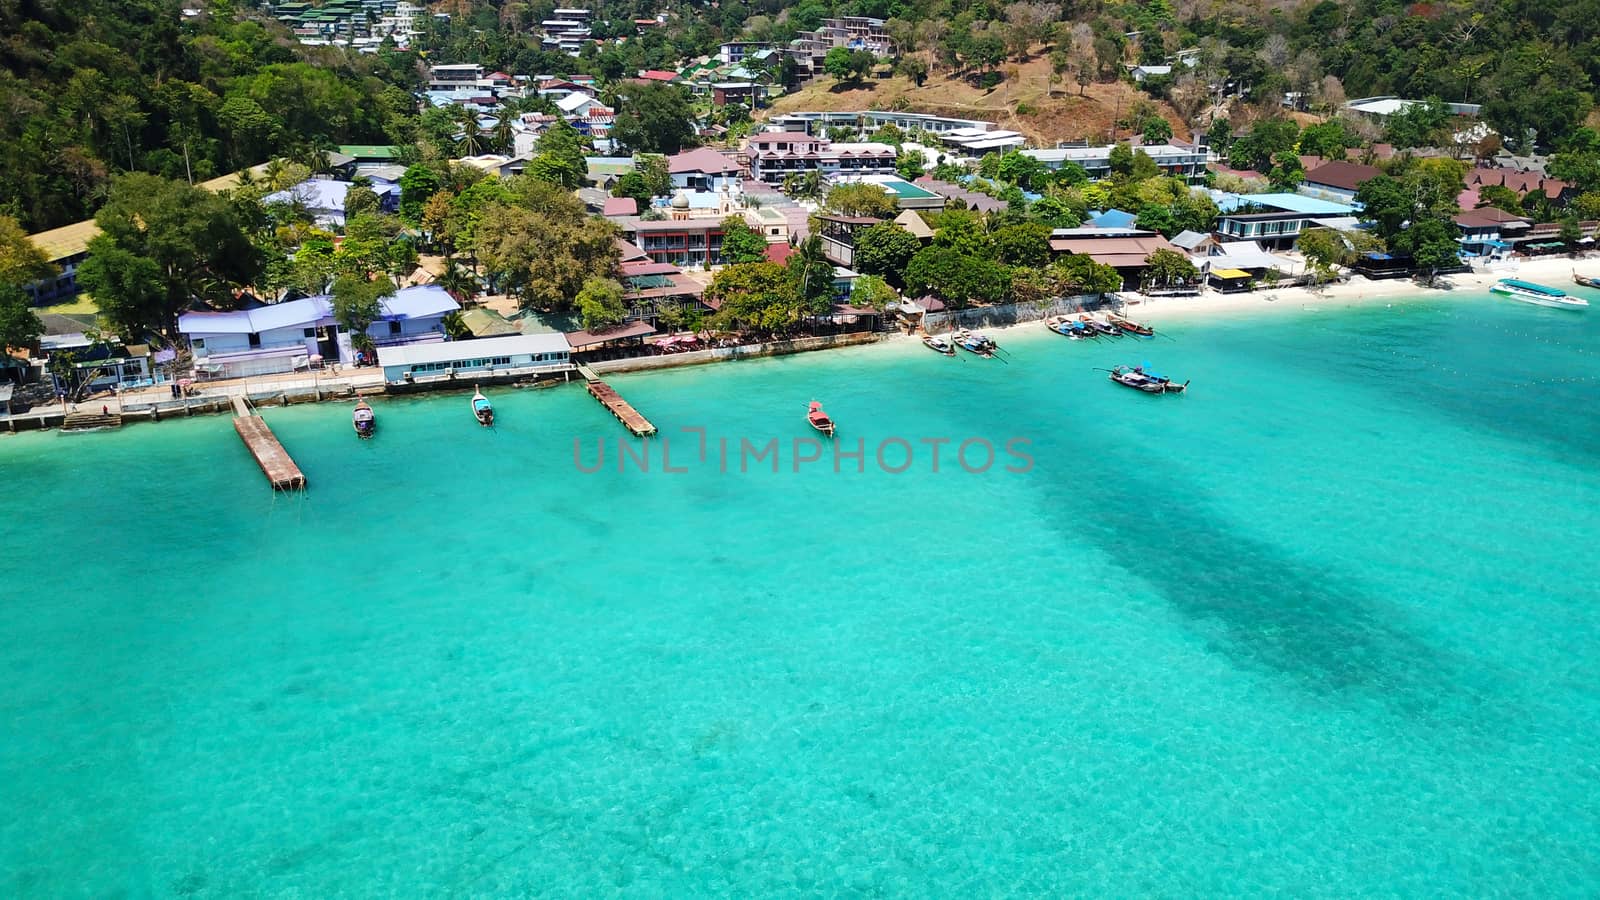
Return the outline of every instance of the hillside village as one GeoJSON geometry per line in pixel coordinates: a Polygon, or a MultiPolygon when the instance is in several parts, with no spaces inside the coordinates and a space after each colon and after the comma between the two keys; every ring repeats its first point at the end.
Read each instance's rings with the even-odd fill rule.
{"type": "MultiPolygon", "coordinates": [[[[1211,45],[1152,47],[1133,32],[1112,48],[1068,27],[1051,42],[975,38],[953,49],[890,19],[832,15],[784,40],[760,22],[702,54],[662,64],[662,34],[680,24],[674,13],[603,20],[587,8],[557,8],[526,25],[531,59],[560,69],[513,71],[467,57],[454,13],[389,1],[273,4],[265,13],[309,52],[416,61],[406,87],[409,140],[329,144],[263,159],[210,179],[130,173],[111,178],[95,219],[27,233],[20,221],[0,219],[10,265],[5,271],[10,380],[45,398],[262,376],[333,366],[382,366],[402,348],[450,341],[562,334],[574,360],[660,353],[788,335],[926,328],[932,315],[979,306],[1041,308],[1069,297],[1080,305],[1368,279],[1434,279],[1520,257],[1587,252],[1600,229],[1600,134],[1578,125],[1557,143],[1498,132],[1485,105],[1392,95],[1347,99],[1335,82],[1273,92],[1229,74],[1230,56],[1211,45]],[[629,57],[655,65],[618,70],[629,57]],[[444,46],[422,62],[417,47],[444,46]]],[[[1060,12],[1049,4],[1017,4],[1018,29],[1060,12]]]]}

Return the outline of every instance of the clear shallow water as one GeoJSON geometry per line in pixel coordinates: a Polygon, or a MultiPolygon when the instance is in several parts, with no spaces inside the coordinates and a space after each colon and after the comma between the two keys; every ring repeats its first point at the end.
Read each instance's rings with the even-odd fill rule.
{"type": "Polygon", "coordinates": [[[493,393],[501,425],[491,434],[471,424],[466,394],[381,402],[377,440],[356,442],[344,407],[299,407],[266,412],[313,485],[304,498],[274,496],[221,416],[86,436],[26,435],[0,440],[4,541],[0,583],[0,892],[10,896],[696,894],[1493,894],[1592,896],[1600,887],[1600,617],[1599,324],[1591,317],[1473,298],[1385,309],[1172,324],[1173,340],[1086,346],[1039,332],[1009,337],[1010,364],[943,359],[909,344],[613,379],[670,437],[677,473],[575,470],[573,438],[615,449],[622,429],[577,387],[493,393]],[[804,402],[824,398],[847,439],[906,439],[918,455],[905,474],[817,465],[725,473],[693,459],[690,425],[731,440],[805,437],[804,402]],[[1031,439],[1032,472],[967,474],[945,457],[934,475],[922,438],[1031,439]],[[1188,397],[1148,398],[1112,386],[1090,367],[1145,360],[1195,383],[1188,397]]]}

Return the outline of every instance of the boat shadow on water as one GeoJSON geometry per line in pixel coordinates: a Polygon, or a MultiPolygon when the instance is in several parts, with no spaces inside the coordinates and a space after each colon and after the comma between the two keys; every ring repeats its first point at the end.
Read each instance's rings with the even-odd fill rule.
{"type": "MultiPolygon", "coordinates": [[[[1292,680],[1317,695],[1361,694],[1375,698],[1419,719],[1431,718],[1436,707],[1458,705],[1464,698],[1489,693],[1464,687],[1475,680],[1473,662],[1432,646],[1404,627],[1404,613],[1354,582],[1347,574],[1285,554],[1282,549],[1233,527],[1224,517],[1210,514],[1196,498],[1204,495],[1199,487],[1165,479],[1157,483],[1130,466],[1121,468],[1114,478],[1099,478],[1095,492],[1082,492],[1080,473],[1050,470],[1045,463],[1028,475],[1043,521],[1070,546],[1088,539],[1108,563],[1124,570],[1132,581],[1146,583],[1207,643],[1241,669],[1264,669],[1292,680]],[[1155,534],[1167,537],[1160,552],[1130,552],[1130,536],[1155,534]]],[[[1040,453],[1038,459],[1076,459],[1072,452],[1040,453]]]]}

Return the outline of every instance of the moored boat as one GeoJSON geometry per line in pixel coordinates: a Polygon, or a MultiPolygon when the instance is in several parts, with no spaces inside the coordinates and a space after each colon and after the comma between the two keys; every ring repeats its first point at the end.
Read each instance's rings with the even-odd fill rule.
{"type": "Polygon", "coordinates": [[[1497,282],[1490,288],[1491,292],[1497,293],[1522,302],[1555,308],[1574,309],[1584,309],[1590,305],[1586,299],[1570,296],[1563,290],[1517,279],[1505,278],[1497,282]]]}
{"type": "Polygon", "coordinates": [[[835,424],[825,412],[819,402],[812,400],[808,406],[807,422],[818,431],[829,437],[834,435],[836,428],[835,424]]]}
{"type": "Polygon", "coordinates": [[[1593,288],[1600,288],[1600,278],[1578,275],[1574,270],[1573,275],[1573,279],[1576,285],[1593,288]]]}
{"type": "Polygon", "coordinates": [[[1121,330],[1107,323],[1085,314],[1078,318],[1087,328],[1091,329],[1099,334],[1110,336],[1121,336],[1122,332],[1121,330]]]}
{"type": "Polygon", "coordinates": [[[1186,390],[1189,382],[1175,383],[1170,378],[1146,371],[1143,366],[1119,366],[1109,370],[1111,380],[1124,386],[1148,393],[1181,393],[1186,390]]]}
{"type": "Polygon", "coordinates": [[[1134,321],[1113,313],[1108,312],[1105,317],[1109,323],[1124,332],[1142,336],[1153,336],[1153,328],[1145,324],[1134,321]]]}
{"type": "Polygon", "coordinates": [[[1077,340],[1095,335],[1081,323],[1064,316],[1054,316],[1045,320],[1046,326],[1055,333],[1077,340]]]}
{"type": "Polygon", "coordinates": [[[926,347],[936,352],[946,356],[955,356],[957,351],[953,343],[949,337],[939,337],[931,335],[923,336],[922,342],[926,347]]]}
{"type": "Polygon", "coordinates": [[[352,418],[353,427],[357,435],[363,439],[371,438],[375,432],[375,414],[368,403],[358,395],[358,401],[353,411],[352,418]]]}
{"type": "Polygon", "coordinates": [[[475,385],[475,391],[472,401],[473,413],[479,424],[485,427],[491,427],[494,422],[494,412],[490,402],[475,385]]]}
{"type": "Polygon", "coordinates": [[[998,348],[994,341],[981,333],[975,333],[964,329],[953,333],[951,337],[960,348],[985,358],[992,358],[998,348]]]}

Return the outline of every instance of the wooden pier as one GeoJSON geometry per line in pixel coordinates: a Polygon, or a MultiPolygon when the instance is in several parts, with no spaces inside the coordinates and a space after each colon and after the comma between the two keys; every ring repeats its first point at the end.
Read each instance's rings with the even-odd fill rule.
{"type": "Polygon", "coordinates": [[[634,435],[640,437],[657,434],[657,428],[608,385],[586,366],[579,365],[579,370],[586,380],[586,389],[634,435]]]}
{"type": "Polygon", "coordinates": [[[307,479],[261,417],[252,413],[244,397],[234,396],[233,403],[235,412],[234,427],[274,489],[281,490],[304,489],[307,479]]]}

